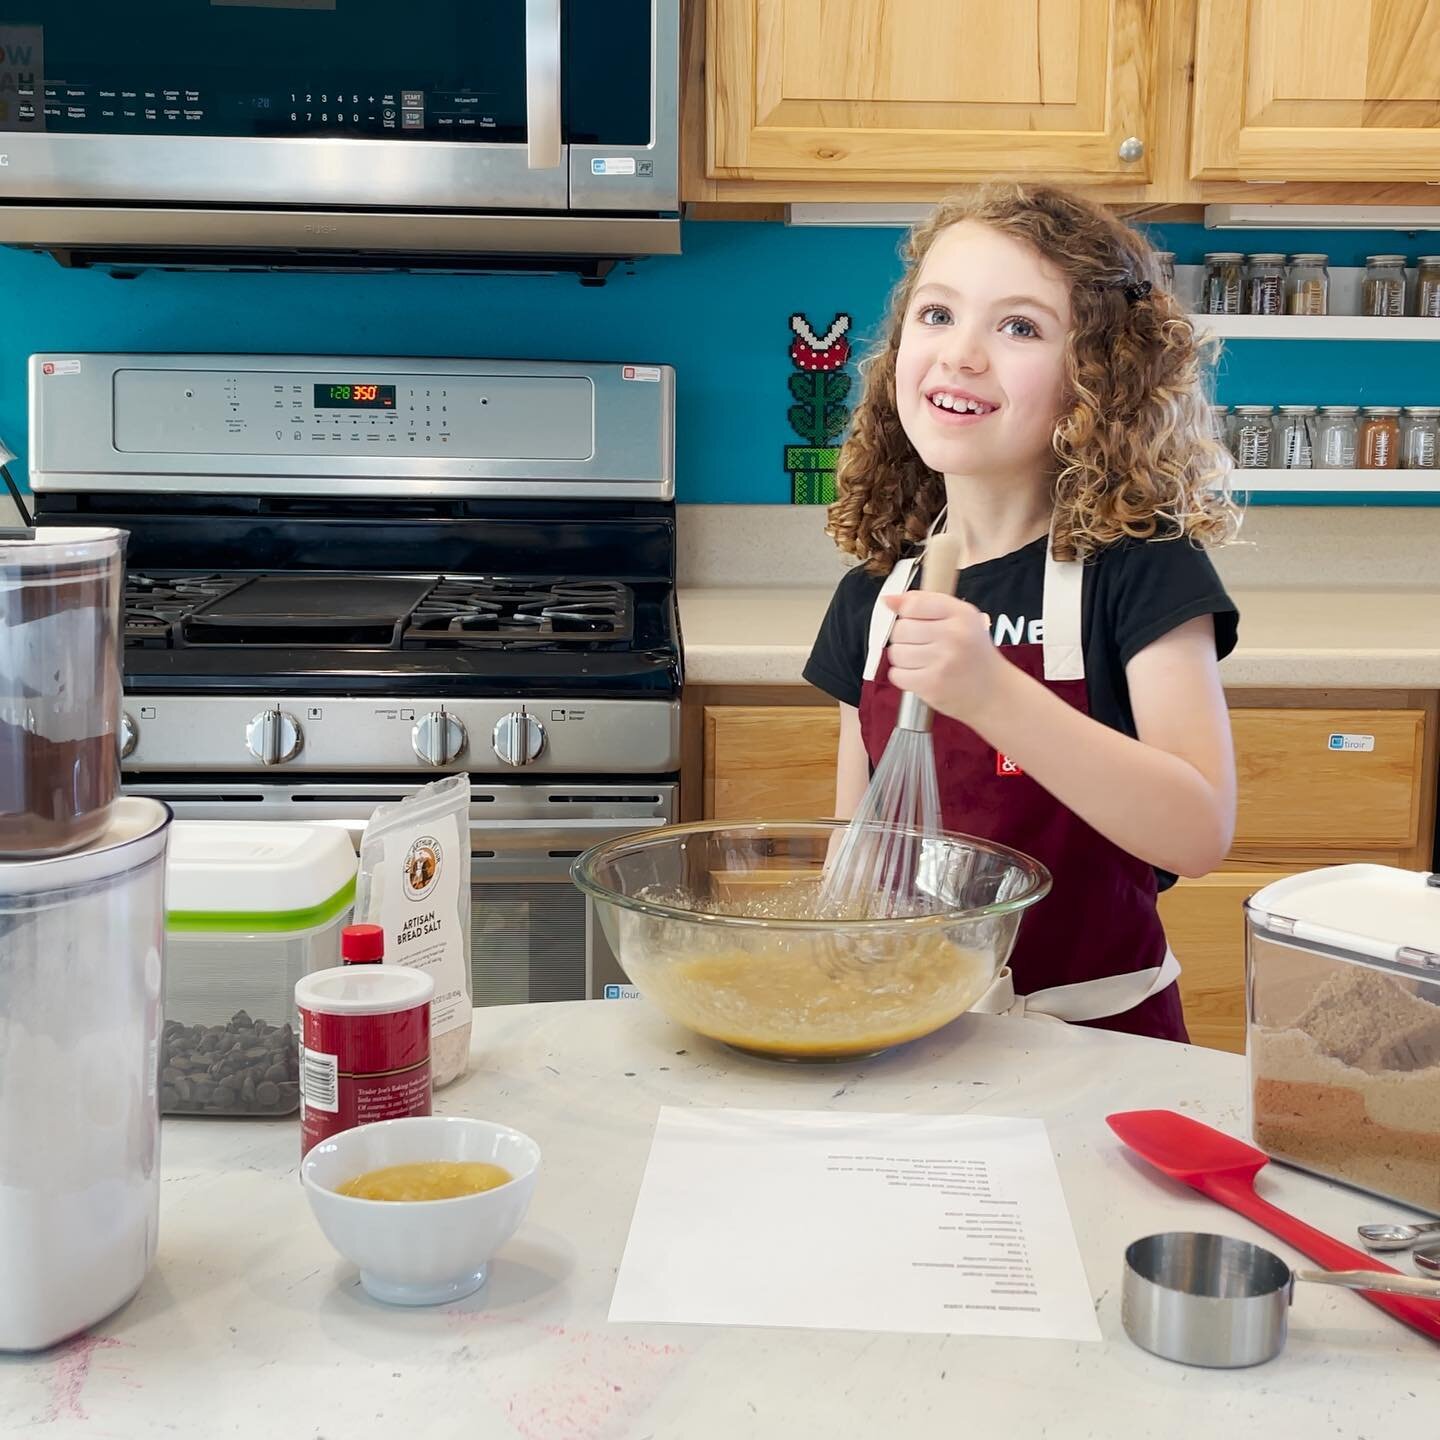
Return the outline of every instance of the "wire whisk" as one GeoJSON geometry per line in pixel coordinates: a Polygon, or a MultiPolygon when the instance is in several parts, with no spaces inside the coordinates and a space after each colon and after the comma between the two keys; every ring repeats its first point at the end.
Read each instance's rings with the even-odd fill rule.
{"type": "MultiPolygon", "coordinates": [[[[820,888],[822,913],[859,918],[884,918],[926,912],[933,905],[933,877],[926,877],[926,844],[941,833],[941,811],[932,733],[933,710],[911,691],[901,698],[896,727],[850,824],[840,834],[820,888]]],[[[958,541],[948,534],[932,536],[923,555],[921,590],[953,595],[958,565],[958,541]]]]}

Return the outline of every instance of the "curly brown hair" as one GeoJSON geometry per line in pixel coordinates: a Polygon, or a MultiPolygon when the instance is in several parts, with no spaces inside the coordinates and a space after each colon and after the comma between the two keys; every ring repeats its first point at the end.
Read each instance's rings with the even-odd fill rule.
{"type": "Polygon", "coordinates": [[[884,335],[861,365],[863,387],[837,467],[837,501],[829,510],[827,534],[874,573],[884,573],[930,529],[945,504],[944,478],[924,464],[903,429],[896,406],[895,373],[902,328],[924,259],[939,234],[959,221],[974,221],[1026,242],[1070,280],[1073,323],[1065,348],[1067,407],[1054,429],[1054,548],[1057,559],[1084,559],[1121,538],[1181,537],[1206,546],[1226,543],[1238,530],[1238,512],[1228,495],[1229,455],[1216,438],[1206,385],[1213,343],[1201,339],[1172,295],[1161,287],[1156,254],[1145,238],[1099,206],[1063,189],[1010,183],[943,202],[903,243],[904,274],[893,293],[884,335]],[[1124,291],[1149,280],[1153,289],[1133,303],[1124,291]]]}

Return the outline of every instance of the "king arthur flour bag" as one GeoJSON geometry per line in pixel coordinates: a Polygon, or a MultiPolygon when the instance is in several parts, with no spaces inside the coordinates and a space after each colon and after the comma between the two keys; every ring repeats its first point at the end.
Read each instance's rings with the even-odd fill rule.
{"type": "Polygon", "coordinates": [[[429,975],[436,983],[431,1012],[431,1056],[434,1086],[443,1086],[466,1072],[472,1023],[470,956],[471,907],[470,786],[468,774],[459,774],[423,787],[405,800],[377,808],[363,835],[355,905],[355,920],[382,926],[385,938],[384,963],[414,967],[429,975]]]}

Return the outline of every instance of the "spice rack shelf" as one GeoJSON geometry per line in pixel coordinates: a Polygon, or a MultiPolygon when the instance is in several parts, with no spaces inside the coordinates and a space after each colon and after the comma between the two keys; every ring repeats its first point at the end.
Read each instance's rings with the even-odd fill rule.
{"type": "Polygon", "coordinates": [[[1341,493],[1354,496],[1440,493],[1440,471],[1410,470],[1341,469],[1331,470],[1234,469],[1229,477],[1232,490],[1249,494],[1316,493],[1341,493]]]}
{"type": "Polygon", "coordinates": [[[1193,313],[1190,318],[1198,332],[1212,334],[1218,338],[1247,340],[1422,341],[1440,342],[1440,319],[1407,317],[1385,318],[1352,315],[1304,316],[1225,316],[1193,313]]]}

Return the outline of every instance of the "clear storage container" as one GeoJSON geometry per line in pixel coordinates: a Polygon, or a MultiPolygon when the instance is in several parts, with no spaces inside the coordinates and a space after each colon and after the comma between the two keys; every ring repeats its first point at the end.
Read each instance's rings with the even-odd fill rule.
{"type": "Polygon", "coordinates": [[[294,984],[310,971],[338,965],[340,933],[352,913],[357,859],[344,830],[288,823],[188,821],[174,823],[170,846],[166,921],[167,949],[161,1067],[161,1109],[167,1113],[270,1115],[292,1113],[299,1107],[298,1034],[294,1008],[294,984]]]}
{"type": "Polygon", "coordinates": [[[85,1329],[123,1304],[139,1289],[155,1253],[158,1231],[160,1133],[155,1062],[159,1038],[164,935],[165,848],[171,823],[169,808],[152,799],[121,797],[111,806],[108,828],[88,847],[65,855],[24,863],[0,863],[0,1350],[41,1350],[85,1329]]]}
{"type": "MultiPolygon", "coordinates": [[[[1440,1215],[1440,889],[1435,876],[1376,865],[1347,865],[1290,876],[1266,887],[1247,900],[1248,1056],[1254,1143],[1276,1159],[1440,1215]]],[[[1363,746],[1365,737],[1332,736],[1332,747],[1363,746]]]]}
{"type": "Polygon", "coordinates": [[[126,534],[118,530],[47,527],[0,536],[0,859],[39,860],[87,846],[106,830],[120,786],[119,736],[121,717],[120,637],[121,595],[126,534]]]}

